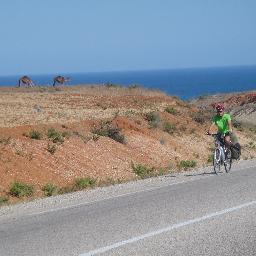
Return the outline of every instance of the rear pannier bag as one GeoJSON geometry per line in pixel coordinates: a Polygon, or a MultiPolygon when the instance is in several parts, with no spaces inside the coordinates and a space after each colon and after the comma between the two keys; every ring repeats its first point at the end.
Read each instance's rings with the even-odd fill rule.
{"type": "Polygon", "coordinates": [[[233,144],[235,145],[231,145],[231,153],[232,159],[239,159],[239,158],[241,154],[241,145],[238,143],[233,144]]]}

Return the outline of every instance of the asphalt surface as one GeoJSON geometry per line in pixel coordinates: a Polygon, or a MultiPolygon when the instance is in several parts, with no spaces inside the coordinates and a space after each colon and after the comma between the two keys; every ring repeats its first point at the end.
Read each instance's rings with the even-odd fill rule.
{"type": "Polygon", "coordinates": [[[0,256],[31,255],[78,255],[82,256],[95,255],[225,255],[256,255],[256,160],[237,163],[230,174],[223,173],[217,176],[209,168],[178,174],[119,185],[87,192],[82,192],[47,199],[19,205],[0,208],[0,256]]]}

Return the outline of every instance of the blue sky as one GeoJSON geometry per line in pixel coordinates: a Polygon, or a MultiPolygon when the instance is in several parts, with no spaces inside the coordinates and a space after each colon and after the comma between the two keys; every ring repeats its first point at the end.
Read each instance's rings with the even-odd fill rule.
{"type": "Polygon", "coordinates": [[[256,28],[256,0],[71,0],[0,0],[0,29],[1,33],[0,44],[0,75],[86,72],[101,71],[158,69],[239,65],[256,65],[256,28]]]}

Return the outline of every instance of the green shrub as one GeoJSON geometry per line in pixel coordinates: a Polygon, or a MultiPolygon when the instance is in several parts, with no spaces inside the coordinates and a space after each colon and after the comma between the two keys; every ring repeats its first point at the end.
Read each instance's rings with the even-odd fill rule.
{"type": "Polygon", "coordinates": [[[159,127],[160,123],[161,119],[160,121],[160,117],[159,113],[155,112],[150,112],[145,114],[145,118],[148,122],[151,128],[155,128],[159,127]]]}
{"type": "Polygon", "coordinates": [[[90,177],[85,177],[81,178],[77,178],[75,181],[75,188],[78,189],[83,189],[85,188],[94,186],[96,183],[96,179],[94,179],[90,177]]]}
{"type": "Polygon", "coordinates": [[[11,187],[10,190],[10,194],[17,197],[30,196],[32,195],[34,191],[33,186],[20,182],[14,182],[11,187]]]}
{"type": "Polygon", "coordinates": [[[43,136],[42,135],[39,131],[33,130],[29,132],[27,136],[32,139],[34,139],[38,140],[42,139],[43,136]]]}
{"type": "Polygon", "coordinates": [[[92,133],[97,135],[102,136],[108,137],[120,143],[124,144],[125,142],[125,138],[123,134],[121,134],[121,130],[119,128],[113,127],[112,126],[109,122],[102,122],[99,128],[94,128],[92,129],[92,133]]]}
{"type": "Polygon", "coordinates": [[[8,198],[4,196],[0,196],[0,206],[8,202],[9,199],[8,198]]]}
{"type": "Polygon", "coordinates": [[[187,170],[188,168],[192,168],[196,166],[196,161],[192,160],[183,160],[178,164],[178,168],[181,169],[187,170]]]}
{"type": "Polygon", "coordinates": [[[168,132],[166,133],[172,134],[177,130],[176,125],[172,124],[168,122],[164,122],[163,125],[163,131],[168,132]]]}
{"type": "Polygon", "coordinates": [[[51,153],[52,154],[54,154],[56,152],[57,148],[58,147],[54,144],[52,144],[48,143],[47,147],[47,151],[51,153]]]}
{"type": "Polygon", "coordinates": [[[50,128],[47,133],[48,138],[50,139],[55,143],[60,142],[61,144],[64,140],[64,139],[61,133],[53,128],[50,128]]]}
{"type": "Polygon", "coordinates": [[[170,107],[166,107],[165,110],[165,112],[175,115],[179,112],[174,108],[169,106],[170,107]]]}
{"type": "Polygon", "coordinates": [[[154,174],[155,169],[153,168],[148,167],[141,164],[136,165],[132,163],[132,168],[134,173],[138,176],[143,179],[146,178],[150,177],[155,176],[155,172],[154,174]]]}
{"type": "Polygon", "coordinates": [[[45,196],[49,196],[47,197],[55,195],[58,193],[58,189],[57,186],[51,183],[47,183],[42,189],[43,193],[44,191],[45,196]]]}

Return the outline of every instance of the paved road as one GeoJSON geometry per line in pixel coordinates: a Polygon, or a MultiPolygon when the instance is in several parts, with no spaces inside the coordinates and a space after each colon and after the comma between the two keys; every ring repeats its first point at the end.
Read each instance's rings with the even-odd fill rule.
{"type": "Polygon", "coordinates": [[[0,213],[0,255],[4,256],[27,255],[25,256],[76,255],[84,256],[93,255],[180,255],[222,255],[256,255],[256,161],[249,161],[236,166],[230,174],[215,175],[208,169],[179,174],[175,174],[164,177],[96,190],[89,192],[81,192],[80,194],[66,195],[70,200],[63,201],[63,197],[57,197],[28,204],[11,207],[1,208],[0,213]]]}

